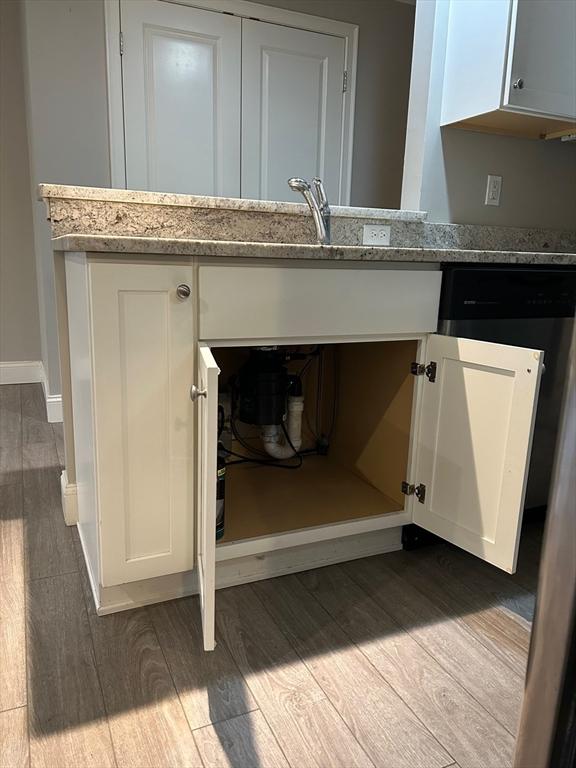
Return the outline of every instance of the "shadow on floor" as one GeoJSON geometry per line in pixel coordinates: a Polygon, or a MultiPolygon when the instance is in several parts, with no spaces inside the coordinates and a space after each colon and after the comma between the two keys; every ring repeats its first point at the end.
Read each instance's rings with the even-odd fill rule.
{"type": "Polygon", "coordinates": [[[348,682],[351,707],[371,691],[353,685],[355,675],[365,675],[365,685],[385,688],[390,680],[373,666],[372,650],[376,647],[394,674],[393,653],[424,650],[433,664],[486,707],[496,720],[513,732],[513,703],[507,708],[508,687],[521,688],[529,641],[529,623],[533,615],[542,521],[527,522],[523,533],[517,574],[511,577],[443,542],[413,552],[397,552],[217,592],[217,650],[203,653],[198,598],[192,597],[104,617],[96,616],[76,531],[64,526],[59,499],[59,475],[61,467],[54,430],[46,422],[35,385],[22,389],[20,440],[12,416],[3,416],[4,425],[9,421],[14,451],[21,451],[21,459],[4,457],[3,487],[17,488],[3,508],[1,522],[22,519],[26,577],[28,696],[31,738],[47,743],[58,734],[80,733],[87,749],[98,743],[104,765],[108,763],[106,740],[112,740],[119,765],[121,748],[167,754],[168,745],[176,743],[191,765],[198,754],[219,755],[231,765],[260,766],[264,755],[276,754],[274,765],[287,765],[282,729],[290,730],[300,709],[311,713],[319,700],[337,700],[348,682]],[[451,667],[451,653],[463,663],[451,667]]]}

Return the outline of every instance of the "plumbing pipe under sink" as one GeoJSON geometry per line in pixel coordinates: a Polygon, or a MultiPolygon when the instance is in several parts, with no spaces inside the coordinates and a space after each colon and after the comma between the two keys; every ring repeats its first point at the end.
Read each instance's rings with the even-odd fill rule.
{"type": "Polygon", "coordinates": [[[272,457],[276,459],[287,459],[292,457],[298,453],[302,445],[302,416],[304,405],[304,398],[301,396],[290,396],[288,399],[288,407],[287,430],[289,441],[284,441],[282,427],[278,425],[262,425],[262,440],[265,451],[272,457]]]}

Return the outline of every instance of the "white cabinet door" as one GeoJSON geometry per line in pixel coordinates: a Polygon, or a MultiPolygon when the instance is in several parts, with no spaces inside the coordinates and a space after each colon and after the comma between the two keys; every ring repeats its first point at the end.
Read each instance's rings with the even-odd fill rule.
{"type": "Polygon", "coordinates": [[[301,197],[289,189],[286,180],[294,175],[309,179],[318,175],[323,179],[330,202],[345,204],[341,187],[343,107],[343,76],[345,65],[345,43],[344,38],[256,21],[243,19],[242,28],[242,197],[255,199],[301,201],[301,197]]]}
{"type": "Polygon", "coordinates": [[[241,20],[232,16],[155,0],[121,0],[121,23],[124,42],[123,73],[127,187],[134,189],[221,196],[240,196],[240,66],[241,20]]]}
{"type": "Polygon", "coordinates": [[[194,436],[193,407],[188,394],[194,377],[194,315],[192,298],[180,300],[175,290],[181,282],[192,286],[193,270],[189,265],[170,265],[91,263],[89,269],[91,299],[97,479],[97,494],[100,518],[101,584],[108,586],[190,570],[194,564],[194,436]]]}
{"type": "Polygon", "coordinates": [[[508,70],[508,80],[505,86],[505,102],[511,107],[550,116],[576,118],[576,0],[513,0],[511,27],[512,52],[508,70]],[[514,88],[513,84],[521,79],[523,88],[514,88]]]}
{"type": "Polygon", "coordinates": [[[216,540],[216,514],[218,407],[218,381],[219,369],[208,346],[200,344],[198,350],[198,376],[196,385],[202,394],[197,399],[198,448],[199,460],[198,464],[197,505],[198,543],[197,568],[202,619],[204,649],[208,651],[215,648],[215,562],[216,540]]]}
{"type": "Polygon", "coordinates": [[[525,485],[543,356],[541,351],[465,339],[431,335],[427,343],[426,360],[436,364],[435,381],[423,376],[420,404],[420,425],[416,450],[415,484],[419,487],[413,503],[413,519],[415,523],[508,572],[515,571],[522,516],[525,485]]]}

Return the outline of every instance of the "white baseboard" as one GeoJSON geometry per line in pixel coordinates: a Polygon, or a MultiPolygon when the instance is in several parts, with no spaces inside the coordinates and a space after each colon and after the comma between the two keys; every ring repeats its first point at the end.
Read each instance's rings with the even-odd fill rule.
{"type": "Polygon", "coordinates": [[[44,381],[44,373],[43,366],[41,361],[16,361],[12,362],[0,362],[0,384],[18,384],[39,383],[44,381]]]}
{"type": "Polygon", "coordinates": [[[62,399],[61,395],[48,395],[50,396],[45,396],[48,422],[53,423],[63,421],[62,399]]]}
{"type": "Polygon", "coordinates": [[[62,396],[60,394],[56,395],[51,395],[49,391],[47,378],[43,365],[42,368],[42,376],[41,380],[46,404],[47,416],[47,420],[51,423],[63,421],[62,396]]]}
{"type": "Polygon", "coordinates": [[[18,384],[41,383],[43,388],[46,404],[48,422],[59,422],[63,421],[62,409],[62,398],[60,394],[56,395],[51,395],[48,390],[47,379],[42,361],[15,361],[13,362],[0,362],[0,385],[7,384],[18,384]]]}
{"type": "Polygon", "coordinates": [[[66,470],[63,470],[60,477],[62,506],[65,523],[69,526],[76,525],[78,522],[77,485],[69,483],[66,470]]]}
{"type": "MultiPolygon", "coordinates": [[[[225,560],[216,564],[216,589],[252,582],[351,560],[402,549],[401,536],[401,526],[377,531],[270,552],[263,555],[251,555],[232,560],[225,560]]],[[[192,595],[198,592],[197,571],[191,571],[108,587],[102,587],[94,583],[92,575],[88,567],[97,612],[100,616],[142,606],[192,595]]]]}

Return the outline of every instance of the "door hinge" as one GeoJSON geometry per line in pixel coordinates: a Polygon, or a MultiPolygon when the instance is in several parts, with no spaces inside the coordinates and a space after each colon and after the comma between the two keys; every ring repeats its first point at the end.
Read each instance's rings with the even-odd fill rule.
{"type": "Polygon", "coordinates": [[[426,375],[430,382],[435,382],[436,379],[437,363],[432,360],[428,365],[420,364],[416,362],[411,363],[410,370],[412,374],[417,376],[426,375]]]}
{"type": "Polygon", "coordinates": [[[405,495],[413,495],[415,492],[415,486],[414,484],[410,484],[406,481],[403,481],[401,485],[401,492],[405,495]]]}
{"type": "Polygon", "coordinates": [[[423,484],[416,485],[403,481],[401,485],[401,490],[404,495],[415,495],[420,503],[424,503],[425,499],[426,491],[426,486],[423,484]]]}
{"type": "Polygon", "coordinates": [[[345,94],[346,93],[348,88],[348,72],[346,69],[343,73],[343,79],[342,90],[345,94]]]}
{"type": "Polygon", "coordinates": [[[119,34],[119,44],[120,56],[124,55],[124,41],[123,34],[121,31],[119,34]]]}

